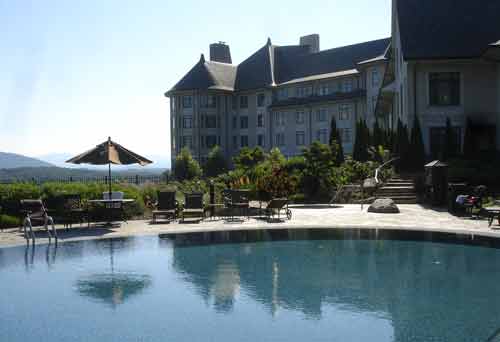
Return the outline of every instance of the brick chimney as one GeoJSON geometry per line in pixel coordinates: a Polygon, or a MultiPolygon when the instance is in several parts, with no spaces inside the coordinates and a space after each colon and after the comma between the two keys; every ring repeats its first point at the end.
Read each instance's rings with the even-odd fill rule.
{"type": "Polygon", "coordinates": [[[231,64],[232,62],[229,45],[228,47],[225,42],[218,41],[220,42],[216,43],[210,44],[210,61],[214,61],[218,62],[231,64]]]}
{"type": "Polygon", "coordinates": [[[319,34],[311,34],[304,36],[300,37],[300,45],[303,46],[309,46],[311,54],[312,53],[319,52],[320,50],[320,38],[319,34]]]}

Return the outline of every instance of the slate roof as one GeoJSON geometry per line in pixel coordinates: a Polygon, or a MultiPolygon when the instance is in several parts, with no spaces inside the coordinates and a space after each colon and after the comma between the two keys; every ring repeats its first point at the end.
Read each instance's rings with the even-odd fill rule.
{"type": "Polygon", "coordinates": [[[309,105],[317,103],[323,103],[333,101],[345,100],[350,99],[362,97],[366,96],[366,90],[362,89],[360,89],[347,93],[339,92],[327,95],[321,96],[315,95],[307,97],[301,98],[290,98],[273,102],[274,103],[269,107],[273,109],[284,107],[309,105]]]}
{"type": "Polygon", "coordinates": [[[220,90],[233,91],[235,83],[237,67],[231,64],[209,61],[205,61],[203,54],[199,61],[169,92],[198,89],[207,89],[220,90]]]}
{"type": "Polygon", "coordinates": [[[384,54],[390,42],[390,38],[387,38],[368,42],[311,53],[308,47],[299,45],[289,46],[280,46],[272,45],[270,39],[265,45],[244,61],[237,66],[229,64],[206,61],[202,58],[167,94],[174,91],[200,89],[213,89],[242,91],[270,87],[278,85],[310,81],[326,78],[350,75],[356,73],[357,63],[378,58],[384,54]]]}
{"type": "Polygon", "coordinates": [[[480,57],[492,42],[500,40],[500,0],[398,0],[397,10],[402,46],[402,52],[405,59],[432,59],[455,58],[473,58],[480,57]]]}

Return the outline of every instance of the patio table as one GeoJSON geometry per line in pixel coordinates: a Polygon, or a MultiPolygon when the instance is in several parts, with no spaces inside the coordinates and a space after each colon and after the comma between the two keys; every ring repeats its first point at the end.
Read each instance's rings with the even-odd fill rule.
{"type": "MultiPolygon", "coordinates": [[[[136,201],[133,199],[95,199],[93,200],[89,200],[88,203],[97,204],[104,204],[106,209],[108,209],[110,213],[113,209],[117,209],[114,204],[118,204],[120,205],[120,209],[123,210],[123,205],[128,203],[132,203],[136,201]]],[[[104,225],[106,226],[113,226],[113,224],[111,219],[111,213],[108,218],[109,221],[104,225]]]]}
{"type": "Polygon", "coordinates": [[[482,209],[483,211],[487,213],[489,223],[489,227],[491,227],[493,222],[495,218],[498,220],[500,225],[500,206],[493,206],[491,207],[486,207],[482,209]]]}

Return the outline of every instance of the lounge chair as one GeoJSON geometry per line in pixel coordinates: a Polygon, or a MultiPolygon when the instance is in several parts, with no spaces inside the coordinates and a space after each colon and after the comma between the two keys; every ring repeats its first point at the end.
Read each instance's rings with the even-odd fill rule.
{"type": "Polygon", "coordinates": [[[170,220],[170,219],[175,220],[177,215],[177,211],[178,205],[176,198],[176,191],[158,191],[158,201],[154,204],[155,208],[152,212],[153,218],[152,222],[155,223],[157,222],[157,217],[165,217],[170,220]]]}
{"type": "Polygon", "coordinates": [[[292,219],[292,213],[290,209],[288,207],[288,199],[284,198],[279,198],[277,199],[272,199],[267,205],[265,209],[266,216],[268,221],[274,220],[275,215],[277,214],[278,216],[278,221],[281,221],[281,217],[280,217],[282,209],[284,211],[288,220],[292,219]]]}
{"type": "Polygon", "coordinates": [[[49,229],[49,225],[51,225],[53,234],[57,242],[57,232],[55,228],[54,221],[51,216],[48,215],[45,206],[41,200],[21,200],[21,211],[26,215],[23,222],[24,234],[26,239],[29,240],[30,237],[34,243],[35,239],[35,235],[33,231],[33,225],[37,224],[44,226],[47,232],[50,242],[52,235],[49,229]],[[28,233],[28,228],[29,230],[29,236],[28,233]]]}
{"type": "Polygon", "coordinates": [[[237,212],[240,214],[237,216],[244,216],[248,217],[249,207],[249,190],[226,190],[225,204],[230,210],[231,215],[231,219],[234,220],[235,212],[237,212]]]}
{"type": "Polygon", "coordinates": [[[187,218],[198,218],[201,220],[203,219],[205,214],[204,212],[203,197],[203,193],[184,193],[185,201],[184,206],[182,210],[181,219],[183,222],[187,218]]]}

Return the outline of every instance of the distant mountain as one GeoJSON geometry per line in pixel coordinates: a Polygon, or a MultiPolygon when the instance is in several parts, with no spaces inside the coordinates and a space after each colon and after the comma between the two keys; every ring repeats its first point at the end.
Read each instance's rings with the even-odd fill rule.
{"type": "MultiPolygon", "coordinates": [[[[53,167],[27,167],[4,169],[0,169],[0,182],[21,181],[28,181],[33,179],[40,180],[64,180],[72,178],[75,181],[98,178],[104,177],[108,175],[108,170],[102,170],[78,169],[72,168],[53,167]]],[[[166,169],[157,168],[147,169],[139,169],[117,170],[117,167],[112,167],[112,178],[126,178],[138,176],[142,177],[155,176],[161,175],[166,169]]]]}
{"type": "Polygon", "coordinates": [[[26,168],[27,167],[50,167],[55,166],[50,163],[37,159],[17,154],[4,152],[0,152],[0,169],[26,168]]]}
{"type": "MultiPolygon", "coordinates": [[[[43,155],[36,157],[58,167],[71,168],[76,168],[81,169],[83,168],[91,170],[106,170],[108,166],[100,166],[81,164],[82,165],[69,164],[65,162],[67,160],[75,156],[68,153],[52,153],[43,155]]],[[[154,155],[145,155],[145,157],[153,161],[153,164],[143,167],[136,165],[113,166],[116,170],[143,169],[141,170],[158,169],[170,169],[170,158],[166,156],[154,155]]]]}

